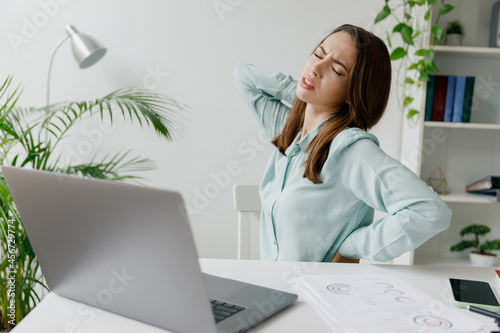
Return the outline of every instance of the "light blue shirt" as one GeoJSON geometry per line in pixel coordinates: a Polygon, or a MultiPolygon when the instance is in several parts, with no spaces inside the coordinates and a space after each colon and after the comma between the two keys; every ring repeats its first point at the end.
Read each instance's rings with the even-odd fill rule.
{"type": "MultiPolygon", "coordinates": [[[[319,176],[323,183],[315,184],[303,177],[308,145],[318,133],[328,118],[300,139],[300,133],[286,151],[286,156],[275,149],[267,165],[260,188],[260,195],[262,204],[260,238],[261,259],[268,260],[313,261],[330,261],[337,251],[345,257],[381,261],[390,260],[417,247],[436,234],[448,228],[451,218],[451,211],[435,192],[411,171],[382,151],[375,136],[357,128],[347,128],[337,135],[331,143],[328,157],[319,176]],[[374,209],[388,213],[386,217],[373,221],[374,209]]],[[[247,64],[238,64],[234,71],[234,78],[238,89],[269,137],[273,138],[281,132],[290,109],[280,101],[292,103],[296,97],[295,93],[297,82],[287,75],[247,64]]]]}

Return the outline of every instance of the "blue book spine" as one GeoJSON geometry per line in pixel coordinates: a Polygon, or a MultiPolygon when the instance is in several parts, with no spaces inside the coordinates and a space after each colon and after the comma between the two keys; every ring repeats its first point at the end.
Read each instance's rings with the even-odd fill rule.
{"type": "Polygon", "coordinates": [[[448,79],[447,89],[446,96],[444,114],[443,121],[446,122],[451,122],[452,120],[452,116],[454,101],[455,86],[456,80],[456,76],[449,76],[448,79]]]}
{"type": "Polygon", "coordinates": [[[466,78],[465,76],[457,76],[456,79],[456,84],[455,89],[453,109],[452,118],[452,122],[462,122],[463,109],[465,92],[466,78]]]}
{"type": "Polygon", "coordinates": [[[434,96],[435,76],[430,74],[429,78],[430,78],[427,84],[426,104],[425,107],[425,121],[431,121],[432,116],[433,100],[434,96]]]}

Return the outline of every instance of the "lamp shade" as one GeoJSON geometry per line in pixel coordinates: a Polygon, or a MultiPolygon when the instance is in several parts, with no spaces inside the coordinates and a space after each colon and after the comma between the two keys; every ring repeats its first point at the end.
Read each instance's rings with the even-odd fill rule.
{"type": "Polygon", "coordinates": [[[68,35],[72,41],[72,48],[74,56],[79,65],[80,69],[86,68],[92,65],[98,61],[104,56],[107,50],[104,46],[95,39],[85,34],[80,33],[76,28],[71,25],[67,25],[66,30],[68,35]]]}

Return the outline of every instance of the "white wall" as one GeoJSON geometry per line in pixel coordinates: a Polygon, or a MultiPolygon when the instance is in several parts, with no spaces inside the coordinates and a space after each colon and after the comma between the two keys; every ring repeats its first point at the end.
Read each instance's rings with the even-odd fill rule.
{"type": "MultiPolygon", "coordinates": [[[[49,57],[56,43],[63,37],[65,24],[72,24],[81,31],[97,38],[109,49],[107,55],[91,68],[79,71],[72,58],[69,44],[63,45],[56,57],[52,75],[51,101],[91,99],[102,96],[118,88],[141,85],[173,97],[189,106],[183,136],[171,143],[158,139],[152,130],[141,130],[137,124],[132,126],[117,120],[112,133],[104,135],[104,143],[95,146],[90,154],[83,156],[88,160],[94,153],[132,149],[133,154],[153,158],[159,169],[144,174],[148,186],[179,190],[183,195],[187,205],[195,209],[190,216],[199,254],[203,257],[235,258],[236,254],[236,213],[232,207],[232,184],[258,184],[272,149],[271,145],[254,141],[260,131],[256,122],[239,97],[232,80],[232,69],[237,62],[248,62],[269,67],[296,76],[300,73],[305,59],[314,47],[330,30],[343,23],[355,24],[372,30],[380,36],[385,36],[384,26],[373,27],[371,23],[384,4],[382,0],[357,0],[343,1],[321,0],[251,0],[188,1],[174,0],[121,1],[71,0],[31,0],[0,3],[0,42],[0,80],[13,73],[15,81],[22,84],[24,90],[19,106],[43,106],[45,99],[45,84],[49,57]],[[227,182],[218,186],[211,175],[223,173],[231,160],[239,165],[239,174],[230,177],[227,182]],[[198,194],[210,188],[219,192],[202,202],[198,194]],[[156,69],[161,73],[156,82],[150,73],[156,69]],[[216,4],[223,4],[228,11],[216,11],[216,4]],[[28,30],[30,22],[38,25],[35,30],[28,30]],[[11,40],[24,37],[23,43],[17,44],[11,40]]],[[[392,100],[388,112],[373,132],[380,138],[383,150],[398,159],[402,116],[392,100]]],[[[83,124],[73,132],[75,137],[68,141],[76,149],[81,142],[89,140],[82,136],[83,124]]]]}

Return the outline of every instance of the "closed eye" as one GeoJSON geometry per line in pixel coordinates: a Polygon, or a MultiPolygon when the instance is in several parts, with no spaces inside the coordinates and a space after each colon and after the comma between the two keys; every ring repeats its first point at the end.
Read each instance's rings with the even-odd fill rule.
{"type": "Polygon", "coordinates": [[[318,55],[315,53],[314,54],[315,56],[320,59],[324,59],[322,58],[318,55]]]}
{"type": "Polygon", "coordinates": [[[337,72],[332,66],[332,70],[339,76],[343,76],[338,72],[337,72]]]}

